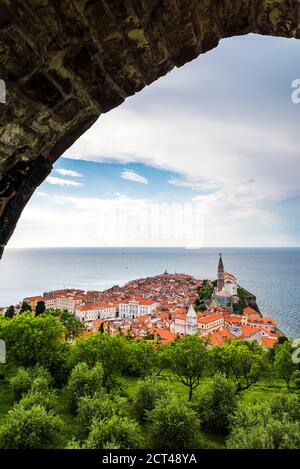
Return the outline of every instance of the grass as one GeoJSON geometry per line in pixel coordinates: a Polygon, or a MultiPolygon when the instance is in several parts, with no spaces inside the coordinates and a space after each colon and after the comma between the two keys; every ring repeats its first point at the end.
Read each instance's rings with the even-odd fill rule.
{"type": "Polygon", "coordinates": [[[239,298],[244,299],[248,299],[253,298],[253,294],[252,294],[243,288],[242,287],[238,287],[237,289],[237,293],[239,297],[239,298]]]}

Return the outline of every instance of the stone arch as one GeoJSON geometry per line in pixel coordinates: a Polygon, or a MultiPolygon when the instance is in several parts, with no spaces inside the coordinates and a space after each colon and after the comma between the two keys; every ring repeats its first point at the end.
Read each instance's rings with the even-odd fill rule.
{"type": "Polygon", "coordinates": [[[222,38],[253,33],[293,38],[299,38],[300,1],[295,0],[76,0],[3,0],[0,5],[0,78],[6,82],[6,104],[0,104],[0,258],[6,244],[13,232],[20,214],[36,188],[49,174],[56,159],[104,113],[121,104],[124,100],[167,73],[175,67],[179,67],[217,46],[222,38]]]}

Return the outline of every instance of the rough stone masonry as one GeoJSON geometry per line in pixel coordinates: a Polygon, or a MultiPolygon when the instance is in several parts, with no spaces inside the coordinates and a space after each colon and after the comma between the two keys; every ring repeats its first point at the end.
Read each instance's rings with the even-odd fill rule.
{"type": "Polygon", "coordinates": [[[295,0],[47,0],[0,0],[0,80],[4,80],[6,89],[6,103],[0,103],[0,256],[15,227],[20,214],[36,188],[49,174],[55,160],[83,133],[93,124],[100,115],[121,104],[124,100],[167,73],[175,67],[179,67],[217,46],[221,38],[250,33],[299,38],[300,1],[295,0]]]}

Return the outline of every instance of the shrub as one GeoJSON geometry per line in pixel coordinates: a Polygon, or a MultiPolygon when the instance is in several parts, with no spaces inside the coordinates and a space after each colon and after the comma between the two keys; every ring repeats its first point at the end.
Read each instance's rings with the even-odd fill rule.
{"type": "Polygon", "coordinates": [[[15,376],[10,379],[10,384],[13,394],[15,400],[18,401],[28,392],[31,386],[32,382],[32,378],[31,378],[29,370],[22,368],[20,368],[15,376]]]}
{"type": "Polygon", "coordinates": [[[196,413],[191,408],[189,404],[185,402],[173,399],[170,400],[166,398],[167,399],[161,399],[153,410],[149,414],[148,418],[149,422],[149,432],[154,448],[172,449],[181,448],[193,448],[195,444],[195,440],[199,423],[196,413]]]}
{"type": "Polygon", "coordinates": [[[228,430],[230,417],[236,409],[237,405],[236,388],[234,384],[221,375],[216,375],[210,384],[202,389],[196,398],[193,407],[197,413],[201,422],[202,426],[208,429],[220,432],[224,432],[228,430]]]}
{"type": "Polygon", "coordinates": [[[294,373],[294,381],[296,388],[300,389],[300,371],[298,370],[297,369],[294,373]]]}
{"type": "Polygon", "coordinates": [[[74,438],[72,438],[67,444],[65,448],[66,449],[82,449],[81,443],[77,440],[74,438]]]}
{"type": "Polygon", "coordinates": [[[30,390],[18,403],[25,409],[31,409],[32,406],[40,405],[45,408],[47,412],[56,410],[58,406],[58,400],[57,393],[52,389],[43,392],[41,391],[34,391],[30,390]]]}
{"type": "Polygon", "coordinates": [[[24,409],[20,404],[16,404],[8,413],[8,418],[5,424],[0,429],[0,447],[3,449],[31,449],[48,448],[53,444],[56,434],[61,428],[61,421],[51,413],[46,411],[42,406],[35,405],[30,408],[32,409],[24,409]]]}
{"type": "Polygon", "coordinates": [[[270,405],[272,416],[276,419],[281,420],[286,419],[292,421],[300,421],[300,395],[293,395],[282,392],[282,393],[277,395],[277,396],[270,400],[270,405]]]}
{"type": "Polygon", "coordinates": [[[83,436],[87,436],[91,428],[92,423],[93,419],[100,420],[106,420],[113,416],[116,411],[116,406],[114,402],[106,395],[96,394],[93,396],[84,396],[78,400],[78,407],[77,411],[78,413],[77,421],[79,425],[80,430],[83,436]]]}
{"type": "Polygon", "coordinates": [[[137,422],[127,417],[122,417],[115,415],[107,420],[98,420],[94,419],[92,424],[91,431],[84,446],[85,448],[100,449],[114,447],[112,448],[129,449],[134,449],[139,447],[141,435],[137,422]]]}
{"type": "Polygon", "coordinates": [[[103,386],[110,390],[113,385],[113,378],[120,375],[121,372],[127,367],[128,361],[128,341],[122,336],[116,334],[112,335],[100,334],[96,334],[96,335],[87,339],[80,339],[76,341],[76,344],[72,351],[72,359],[73,363],[83,362],[88,364],[89,366],[93,366],[98,362],[102,363],[103,371],[103,386]]]}
{"type": "Polygon", "coordinates": [[[10,383],[13,393],[15,401],[19,401],[30,390],[38,391],[42,392],[47,391],[52,384],[52,378],[48,370],[40,366],[35,367],[30,369],[19,368],[16,375],[10,379],[10,383]]]}
{"type": "Polygon", "coordinates": [[[149,375],[155,366],[156,353],[151,344],[146,343],[143,341],[133,341],[127,344],[128,352],[128,366],[126,370],[130,375],[142,377],[149,375]]]}
{"type": "Polygon", "coordinates": [[[70,406],[72,412],[76,412],[79,399],[84,396],[93,396],[96,391],[101,391],[103,382],[103,370],[101,364],[97,363],[93,368],[89,368],[86,363],[78,363],[73,370],[70,376],[67,387],[67,391],[69,396],[70,406]]]}
{"type": "Polygon", "coordinates": [[[263,404],[259,403],[251,404],[239,404],[238,409],[231,422],[231,432],[227,442],[227,447],[234,449],[245,449],[249,448],[258,449],[294,449],[300,447],[300,433],[299,410],[299,402],[296,396],[280,395],[268,402],[263,404]]]}
{"type": "Polygon", "coordinates": [[[227,441],[227,448],[234,449],[299,449],[300,445],[300,424],[296,422],[285,421],[280,421],[271,419],[264,425],[259,425],[248,428],[239,427],[235,428],[227,441]]]}
{"type": "Polygon", "coordinates": [[[161,398],[166,397],[168,393],[168,389],[165,384],[157,381],[157,379],[151,378],[146,378],[146,379],[139,381],[136,395],[134,403],[135,410],[139,419],[142,421],[145,421],[149,412],[153,410],[156,404],[161,398]]]}

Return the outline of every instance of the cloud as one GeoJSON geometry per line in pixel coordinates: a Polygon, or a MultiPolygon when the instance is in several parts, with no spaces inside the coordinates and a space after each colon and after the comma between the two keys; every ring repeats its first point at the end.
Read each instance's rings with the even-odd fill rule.
{"type": "Polygon", "coordinates": [[[146,184],[148,184],[148,179],[139,174],[132,170],[124,170],[121,175],[121,178],[125,179],[139,183],[146,184]]]}
{"type": "Polygon", "coordinates": [[[52,185],[58,185],[64,187],[82,187],[83,185],[84,184],[75,181],[69,180],[51,176],[48,176],[45,181],[52,185]]]}
{"type": "Polygon", "coordinates": [[[75,177],[79,177],[80,178],[84,176],[80,173],[76,171],[62,168],[58,168],[54,170],[56,171],[56,172],[63,176],[75,177]]]}
{"type": "Polygon", "coordinates": [[[108,197],[77,197],[53,195],[50,199],[52,203],[45,207],[36,201],[34,205],[26,207],[13,239],[13,246],[35,246],[38,238],[40,246],[82,246],[82,239],[87,246],[203,246],[203,217],[200,203],[196,202],[184,203],[160,203],[149,198],[130,197],[121,194],[108,197]],[[58,225],[63,230],[55,230],[58,225]],[[32,225],[36,225],[36,229],[32,230],[32,225]]]}

